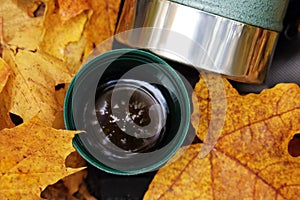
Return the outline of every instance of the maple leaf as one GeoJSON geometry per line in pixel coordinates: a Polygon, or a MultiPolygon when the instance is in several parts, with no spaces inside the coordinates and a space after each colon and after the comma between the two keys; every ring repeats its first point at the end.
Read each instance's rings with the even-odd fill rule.
{"type": "Polygon", "coordinates": [[[0,186],[0,199],[39,199],[40,193],[49,183],[53,183],[65,176],[66,176],[83,169],[73,169],[65,167],[65,159],[74,149],[71,142],[76,132],[74,131],[58,130],[45,126],[38,118],[33,118],[32,120],[28,121],[23,124],[11,129],[3,129],[0,133],[0,186]]]}
{"type": "Polygon", "coordinates": [[[67,66],[67,68],[70,72],[72,74],[76,74],[77,72],[81,67],[84,61],[86,56],[85,53],[86,53],[85,50],[87,43],[87,42],[83,35],[80,40],[76,42],[71,42],[65,47],[64,56],[65,62],[67,66]]]}
{"type": "Polygon", "coordinates": [[[0,8],[0,15],[3,19],[3,41],[6,43],[1,45],[6,46],[10,46],[10,48],[20,49],[35,50],[37,49],[39,43],[39,39],[42,33],[41,24],[42,26],[42,18],[40,17],[35,18],[30,16],[25,12],[19,7],[11,0],[2,0],[0,8]]]}
{"type": "MultiPolygon", "coordinates": [[[[221,103],[226,101],[226,112],[221,135],[214,129],[209,130],[210,120],[213,119],[211,102],[210,90],[207,86],[216,81],[216,75],[208,75],[205,81],[202,77],[195,88],[195,95],[193,101],[195,108],[192,118],[198,137],[205,142],[181,148],[178,154],[183,155],[165,167],[159,170],[143,199],[262,199],[297,199],[300,195],[300,170],[300,157],[292,157],[288,151],[288,144],[295,134],[300,132],[300,87],[295,84],[280,84],[271,89],[267,89],[258,94],[239,95],[226,79],[222,79],[224,84],[221,89],[226,91],[226,99],[222,94],[218,100],[213,103],[221,103]],[[208,153],[206,146],[214,145],[208,153]],[[208,154],[202,155],[203,150],[208,154]]],[[[215,95],[221,94],[216,91],[215,95]]]]}
{"type": "MultiPolygon", "coordinates": [[[[120,0],[116,1],[106,1],[90,0],[86,3],[85,0],[78,0],[74,1],[70,1],[72,9],[66,9],[65,11],[67,16],[71,16],[78,11],[78,13],[82,12],[88,6],[88,20],[84,28],[83,34],[80,40],[74,42],[70,42],[66,47],[64,52],[65,56],[65,60],[67,64],[69,71],[74,74],[76,73],[82,64],[84,62],[95,56],[110,50],[112,49],[113,40],[113,36],[115,29],[117,18],[120,2],[120,0]],[[79,4],[83,2],[83,5],[79,4]]],[[[64,5],[61,6],[65,6],[69,3],[67,1],[63,1],[64,5]]]]}
{"type": "Polygon", "coordinates": [[[5,88],[2,92],[2,96],[6,96],[7,101],[5,106],[9,108],[9,111],[20,116],[25,122],[36,115],[46,124],[52,127],[56,114],[63,109],[55,97],[55,87],[57,84],[70,82],[71,76],[66,68],[64,63],[52,57],[48,57],[37,52],[32,52],[23,50],[19,50],[15,56],[10,49],[5,49],[3,53],[4,55],[4,60],[6,60],[10,67],[12,72],[9,80],[5,88]]]}
{"type": "Polygon", "coordinates": [[[11,2],[15,3],[18,7],[22,9],[29,17],[36,17],[38,13],[36,13],[39,7],[39,6],[43,6],[43,2],[47,1],[45,0],[11,0],[11,2]]]}
{"type": "Polygon", "coordinates": [[[9,67],[4,60],[0,58],[0,93],[1,93],[4,87],[5,86],[9,76],[11,72],[10,68],[9,67]]]}
{"type": "Polygon", "coordinates": [[[19,0],[15,2],[11,0],[5,0],[4,5],[0,9],[0,15],[3,20],[3,24],[0,24],[3,31],[3,40],[0,41],[3,48],[2,54],[3,58],[9,66],[11,73],[10,77],[7,81],[6,86],[0,94],[2,106],[0,110],[0,115],[4,117],[0,124],[0,128],[9,127],[13,126],[9,116],[9,112],[19,115],[25,120],[30,119],[38,113],[40,118],[47,124],[51,125],[58,116],[58,113],[62,111],[62,106],[58,104],[55,96],[55,92],[54,88],[56,84],[70,82],[71,76],[68,71],[65,63],[57,60],[46,55],[42,55],[40,51],[37,52],[39,44],[39,39],[42,35],[42,17],[30,17],[23,10],[35,5],[36,1],[29,1],[19,0]]]}
{"type": "Polygon", "coordinates": [[[80,14],[84,11],[88,9],[89,9],[89,5],[88,0],[58,0],[59,10],[60,16],[61,14],[62,19],[66,21],[80,14]]]}
{"type": "Polygon", "coordinates": [[[43,33],[42,40],[40,44],[40,49],[46,53],[55,57],[62,60],[65,60],[65,50],[66,46],[70,43],[80,41],[85,25],[87,21],[88,17],[87,13],[83,12],[66,21],[61,19],[61,15],[59,13],[59,7],[56,5],[54,0],[50,0],[46,2],[46,8],[43,25],[43,33]]]}
{"type": "Polygon", "coordinates": [[[4,88],[8,80],[9,76],[11,73],[10,67],[8,66],[4,60],[0,58],[0,104],[2,105],[0,108],[0,119],[1,117],[0,124],[0,130],[4,128],[13,127],[13,125],[9,117],[8,112],[8,108],[6,105],[8,104],[7,100],[7,96],[5,99],[5,94],[1,93],[4,88]]]}
{"type": "Polygon", "coordinates": [[[71,179],[63,178],[76,170],[70,170],[63,165],[84,167],[85,161],[71,154],[66,157],[73,149],[70,143],[75,133],[51,128],[49,126],[64,128],[62,116],[63,110],[63,102],[68,83],[81,65],[84,59],[94,47],[94,41],[101,41],[109,35],[95,34],[91,41],[84,36],[90,31],[85,31],[88,21],[93,18],[94,22],[88,25],[101,30],[108,28],[108,33],[113,33],[115,23],[118,10],[111,6],[119,5],[119,1],[105,3],[102,14],[107,13],[111,14],[112,19],[100,25],[93,14],[100,12],[97,1],[91,2],[95,6],[91,9],[87,0],[65,1],[47,0],[3,0],[0,9],[0,54],[3,58],[0,62],[0,116],[0,161],[0,199],[38,199],[41,191],[48,185],[62,178],[69,191],[73,194],[76,190],[88,197],[87,188],[81,187],[82,175],[71,179]],[[10,120],[10,113],[18,115],[23,119],[24,123],[12,129],[2,129],[15,126],[10,120]],[[37,116],[39,120],[31,118],[37,116]],[[45,5],[45,13],[43,9],[45,5]]]}
{"type": "Polygon", "coordinates": [[[56,5],[54,0],[50,0],[45,2],[46,8],[43,25],[43,33],[42,40],[40,44],[40,49],[46,53],[62,60],[66,63],[69,71],[73,74],[75,74],[81,66],[84,60],[87,58],[97,45],[101,44],[105,51],[112,49],[112,37],[114,33],[118,12],[120,1],[105,1],[91,0],[59,1],[56,5]],[[111,40],[104,42],[107,39],[111,40]]]}
{"type": "MultiPolygon", "coordinates": [[[[87,40],[91,42],[91,45],[90,50],[92,50],[94,45],[97,45],[114,35],[115,28],[119,9],[120,4],[121,0],[111,1],[105,1],[91,0],[90,2],[90,6],[93,12],[87,24],[87,26],[84,32],[84,34],[87,40]]],[[[111,46],[109,46],[108,49],[111,49],[111,46]]]]}

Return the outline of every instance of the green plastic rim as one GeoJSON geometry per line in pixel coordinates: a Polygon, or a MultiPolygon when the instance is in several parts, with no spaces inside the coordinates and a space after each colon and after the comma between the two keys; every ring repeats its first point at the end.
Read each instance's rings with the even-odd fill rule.
{"type": "MultiPolygon", "coordinates": [[[[141,164],[141,168],[126,170],[120,170],[103,163],[104,162],[94,156],[95,154],[91,153],[90,148],[82,140],[80,135],[85,133],[76,134],[73,140],[73,146],[86,161],[95,167],[106,172],[118,175],[134,175],[148,172],[156,170],[163,166],[177,151],[182,145],[185,140],[189,129],[190,123],[191,108],[189,96],[186,88],[182,80],[175,70],[167,63],[156,55],[142,50],[132,49],[115,49],[117,50],[112,50],[95,57],[86,63],[82,67],[72,80],[66,93],[64,104],[64,121],[67,130],[78,130],[74,118],[74,110],[73,99],[81,97],[74,90],[75,86],[84,84],[90,77],[92,75],[96,73],[97,69],[107,66],[107,64],[115,60],[123,63],[138,62],[142,64],[151,64],[151,66],[156,73],[155,76],[159,76],[162,80],[162,85],[166,79],[173,84],[176,89],[177,95],[177,99],[180,105],[180,112],[179,117],[177,113],[171,113],[172,116],[177,116],[173,118],[179,119],[181,120],[173,140],[166,145],[166,150],[163,148],[158,151],[151,152],[151,155],[154,159],[153,163],[152,160],[149,165],[145,165],[141,164]]],[[[142,153],[141,158],[147,157],[147,153],[142,153]]]]}

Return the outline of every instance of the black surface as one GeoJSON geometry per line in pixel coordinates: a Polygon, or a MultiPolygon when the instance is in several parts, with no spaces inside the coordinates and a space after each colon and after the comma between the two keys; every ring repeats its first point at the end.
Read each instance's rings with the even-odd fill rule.
{"type": "Polygon", "coordinates": [[[126,176],[120,176],[106,173],[95,168],[91,166],[88,166],[88,174],[86,183],[89,189],[90,193],[98,199],[105,200],[138,200],[142,198],[147,189],[147,187],[150,183],[153,177],[156,173],[156,171],[140,175],[126,176]]]}

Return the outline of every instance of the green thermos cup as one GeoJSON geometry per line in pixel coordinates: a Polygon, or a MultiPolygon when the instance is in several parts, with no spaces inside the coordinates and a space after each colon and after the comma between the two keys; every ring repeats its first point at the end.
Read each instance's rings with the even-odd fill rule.
{"type": "Polygon", "coordinates": [[[189,95],[183,81],[177,72],[163,60],[155,55],[145,51],[133,49],[119,49],[106,52],[97,56],[85,63],[73,79],[66,93],[64,108],[64,117],[66,128],[70,130],[82,130],[83,132],[75,136],[73,140],[74,147],[85,160],[95,167],[109,173],[120,175],[132,175],[144,173],[156,170],[164,165],[177,151],[181,146],[186,138],[189,129],[191,112],[189,95]]]}

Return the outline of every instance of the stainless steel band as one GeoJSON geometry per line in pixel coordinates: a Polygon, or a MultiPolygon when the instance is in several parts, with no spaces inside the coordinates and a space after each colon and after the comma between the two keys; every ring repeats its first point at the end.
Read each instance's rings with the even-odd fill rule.
{"type": "Polygon", "coordinates": [[[121,15],[117,30],[116,40],[131,47],[147,49],[163,57],[180,62],[184,64],[193,66],[200,70],[207,70],[225,75],[232,79],[243,82],[255,83],[259,83],[263,82],[267,70],[271,62],[274,49],[277,42],[278,33],[273,31],[260,28],[208,13],[183,5],[166,0],[126,0],[121,15]]]}

